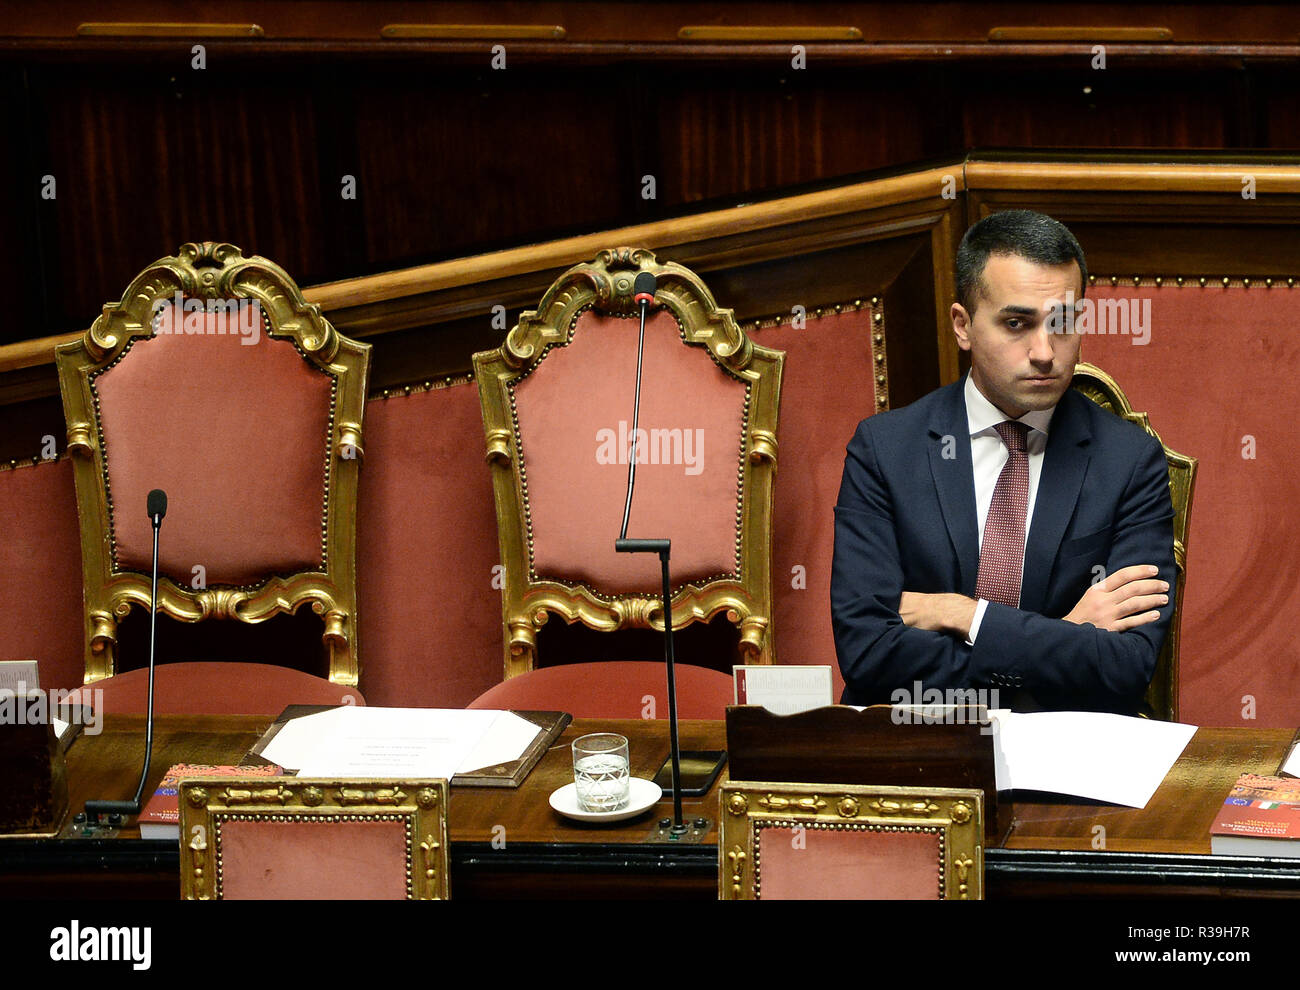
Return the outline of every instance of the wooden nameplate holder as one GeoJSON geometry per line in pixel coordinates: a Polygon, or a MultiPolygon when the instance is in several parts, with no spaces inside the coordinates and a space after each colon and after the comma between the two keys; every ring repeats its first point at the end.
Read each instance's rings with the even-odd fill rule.
{"type": "Polygon", "coordinates": [[[0,766],[4,767],[4,786],[0,788],[0,833],[16,835],[52,835],[57,833],[67,812],[69,800],[64,756],[52,725],[47,721],[35,724],[0,724],[0,766]]]}
{"type": "Polygon", "coordinates": [[[988,845],[1000,844],[1012,825],[1010,801],[999,802],[995,774],[994,742],[984,707],[944,707],[941,718],[923,718],[919,708],[910,712],[911,723],[898,723],[890,705],[874,706],[862,710],[838,705],[787,716],[778,716],[759,706],[728,706],[726,719],[729,779],[746,781],[857,784],[901,786],[978,788],[985,793],[985,840],[988,845]]]}

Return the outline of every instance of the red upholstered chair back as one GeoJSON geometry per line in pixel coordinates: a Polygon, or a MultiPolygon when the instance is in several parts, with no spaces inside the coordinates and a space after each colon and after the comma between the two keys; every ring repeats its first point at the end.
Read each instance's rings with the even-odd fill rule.
{"type": "Polygon", "coordinates": [[[446,780],[345,780],[287,777],[245,776],[182,779],[179,796],[181,832],[181,892],[184,899],[326,899],[333,900],[444,899],[449,896],[446,780]]]}
{"type": "Polygon", "coordinates": [[[983,791],[968,789],[777,783],[729,782],[722,787],[719,844],[720,897],[724,900],[790,899],[980,899],[983,895],[983,791]]]}
{"type": "Polygon", "coordinates": [[[290,340],[265,337],[261,311],[253,312],[249,334],[227,329],[220,314],[194,313],[195,333],[186,333],[179,314],[171,306],[160,313],[152,336],[133,340],[117,361],[90,377],[99,414],[110,515],[110,548],[117,569],[150,571],[152,528],[144,507],[148,491],[157,487],[169,494],[166,539],[160,541],[160,573],[179,585],[191,585],[198,567],[207,585],[255,584],[269,574],[323,570],[322,521],[324,517],[332,379],[326,372],[310,366],[290,340]]]}
{"type": "Polygon", "coordinates": [[[168,509],[160,543],[159,610],[184,621],[221,617],[253,622],[308,604],[324,618],[332,681],[356,685],[355,503],[369,348],[341,337],[279,267],[262,258],[246,258],[231,244],[189,244],[146,269],[80,340],[58,347],[57,358],[80,510],[86,605],[86,681],[115,673],[117,625],[133,605],[148,606],[153,531],[145,508],[147,492],[157,487],[168,493],[168,509]]]}
{"type": "MultiPolygon", "coordinates": [[[[545,366],[517,381],[512,389],[528,489],[526,507],[532,538],[532,572],[540,578],[575,581],[610,594],[651,593],[661,576],[657,557],[612,553],[611,536],[618,533],[625,503],[639,319],[584,310],[578,315],[570,342],[547,353],[545,366]]],[[[670,312],[658,308],[646,322],[635,495],[628,533],[670,537],[674,581],[697,583],[738,571],[741,533],[737,518],[742,506],[736,477],[745,423],[747,389],[700,350],[682,346],[680,325],[670,312]]]]}
{"type": "Polygon", "coordinates": [[[534,668],[537,630],[551,611],[599,630],[662,626],[659,559],[652,555],[616,554],[613,546],[623,518],[632,442],[639,320],[631,289],[637,272],[652,272],[660,286],[646,326],[637,440],[636,485],[627,536],[671,539],[673,626],[724,614],[740,629],[741,655],[746,662],[771,662],[771,502],[776,453],[776,428],[783,354],[750,343],[729,310],[719,309],[699,277],[678,265],[658,263],[649,251],[619,249],[566,271],[548,290],[536,311],[525,312],[501,349],[474,356],[493,478],[504,579],[507,678],[534,668]]]}

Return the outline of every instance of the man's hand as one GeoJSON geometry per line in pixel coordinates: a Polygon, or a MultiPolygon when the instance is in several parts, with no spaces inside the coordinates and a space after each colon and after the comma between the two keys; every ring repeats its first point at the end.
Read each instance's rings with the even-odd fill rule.
{"type": "Polygon", "coordinates": [[[968,638],[976,607],[976,601],[959,594],[947,593],[932,594],[909,592],[902,592],[899,613],[905,624],[911,627],[950,634],[964,639],[968,638]]]}
{"type": "Polygon", "coordinates": [[[1103,580],[1092,585],[1065,619],[1076,624],[1090,624],[1107,631],[1123,631],[1155,621],[1159,618],[1158,607],[1168,603],[1169,584],[1158,579],[1158,568],[1150,565],[1133,565],[1115,571],[1103,580]]]}

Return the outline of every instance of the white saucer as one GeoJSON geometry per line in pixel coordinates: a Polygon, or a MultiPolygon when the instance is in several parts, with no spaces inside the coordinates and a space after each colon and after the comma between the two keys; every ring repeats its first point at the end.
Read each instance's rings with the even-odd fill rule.
{"type": "Polygon", "coordinates": [[[662,788],[652,781],[632,776],[629,780],[629,796],[627,804],[616,810],[601,812],[585,811],[577,802],[576,784],[570,783],[552,792],[549,801],[551,807],[562,815],[575,820],[591,822],[617,822],[637,816],[653,806],[662,796],[662,788]]]}

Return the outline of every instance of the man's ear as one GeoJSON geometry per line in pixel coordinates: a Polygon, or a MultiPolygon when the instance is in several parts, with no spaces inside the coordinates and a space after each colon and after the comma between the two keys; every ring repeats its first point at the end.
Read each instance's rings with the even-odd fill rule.
{"type": "Polygon", "coordinates": [[[970,334],[971,317],[960,303],[953,303],[950,312],[952,323],[953,331],[960,349],[967,352],[971,349],[970,334]]]}

